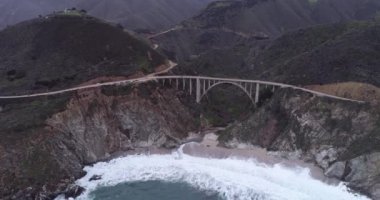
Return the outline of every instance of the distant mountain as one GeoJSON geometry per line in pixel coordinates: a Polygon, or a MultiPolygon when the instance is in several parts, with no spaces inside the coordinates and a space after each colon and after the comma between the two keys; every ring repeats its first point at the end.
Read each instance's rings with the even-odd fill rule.
{"type": "Polygon", "coordinates": [[[273,40],[257,41],[252,39],[237,43],[231,47],[219,48],[211,48],[193,59],[181,62],[179,73],[192,74],[203,74],[212,76],[243,77],[251,79],[260,79],[306,86],[307,85],[319,85],[349,82],[367,83],[380,87],[380,21],[364,21],[362,22],[347,22],[310,27],[287,33],[273,40]]]}
{"type": "Polygon", "coordinates": [[[133,30],[138,29],[145,29],[160,30],[169,28],[177,24],[182,21],[195,15],[209,3],[216,0],[108,0],[106,1],[102,0],[81,0],[76,7],[85,9],[92,15],[115,22],[120,22],[128,28],[133,30]]]}
{"type": "Polygon", "coordinates": [[[185,22],[186,26],[202,28],[226,28],[245,33],[263,33],[271,37],[274,37],[286,32],[299,28],[319,24],[333,23],[350,20],[366,20],[371,19],[375,16],[380,14],[380,1],[376,0],[280,0],[252,0],[234,1],[219,1],[212,3],[201,13],[197,16],[185,22]]]}
{"type": "Polygon", "coordinates": [[[43,15],[73,7],[87,10],[90,14],[100,18],[125,25],[129,29],[143,29],[162,30],[170,27],[196,14],[208,4],[215,0],[129,0],[61,0],[57,1],[45,0],[0,0],[0,29],[24,20],[35,18],[39,15],[43,15]]]}
{"type": "Polygon", "coordinates": [[[73,0],[61,0],[57,1],[45,0],[16,0],[18,1],[10,0],[0,0],[0,29],[1,29],[9,25],[12,25],[19,22],[29,19],[35,18],[39,15],[44,15],[50,13],[54,11],[61,10],[72,7],[77,1],[73,0]]]}
{"type": "Polygon", "coordinates": [[[376,0],[283,0],[254,0],[232,1],[218,1],[212,3],[198,15],[182,23],[180,28],[158,36],[152,40],[159,44],[161,49],[171,57],[179,62],[183,72],[190,73],[190,72],[211,75],[218,75],[235,76],[246,75],[246,71],[255,70],[254,60],[259,53],[264,49],[266,45],[282,35],[303,28],[324,24],[332,24],[355,20],[373,20],[380,17],[380,1],[376,0]]]}
{"type": "MultiPolygon", "coordinates": [[[[374,20],[379,17],[379,0],[320,0],[316,1],[300,0],[246,0],[237,2],[231,1],[220,1],[212,3],[199,15],[184,22],[176,29],[153,38],[153,42],[158,43],[161,50],[167,54],[171,59],[175,59],[179,64],[176,70],[176,74],[187,74],[232,77],[239,77],[251,79],[264,79],[304,86],[309,85],[355,82],[355,88],[359,87],[356,83],[366,83],[379,86],[380,82],[379,72],[380,56],[377,49],[380,33],[374,20]],[[369,22],[351,23],[345,23],[357,20],[363,20],[369,22]]],[[[244,102],[247,98],[243,93],[239,99],[234,89],[221,92],[214,91],[207,109],[214,105],[211,116],[227,116],[218,114],[226,111],[225,107],[233,107],[235,111],[245,109],[245,104],[237,101],[244,102]],[[229,99],[215,107],[215,103],[223,95],[231,98],[235,105],[225,106],[229,99]]],[[[327,89],[335,91],[338,86],[327,89]]],[[[370,85],[365,91],[372,90],[370,85]]]]}
{"type": "Polygon", "coordinates": [[[253,68],[243,74],[249,74],[250,77],[272,80],[300,85],[327,84],[352,81],[371,84],[380,87],[380,21],[378,22],[358,22],[344,23],[314,27],[300,30],[287,34],[275,40],[264,50],[252,60],[253,68]]]}

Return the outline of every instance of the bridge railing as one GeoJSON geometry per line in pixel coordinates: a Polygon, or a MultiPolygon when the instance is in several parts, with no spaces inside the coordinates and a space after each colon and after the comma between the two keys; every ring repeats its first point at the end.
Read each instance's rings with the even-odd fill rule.
{"type": "MultiPolygon", "coordinates": [[[[339,100],[363,103],[365,102],[328,94],[304,88],[292,85],[286,84],[267,81],[255,80],[240,79],[232,78],[225,78],[202,76],[197,76],[175,75],[170,76],[150,76],[139,78],[107,82],[103,83],[99,83],[82,86],[75,87],[67,89],[49,92],[41,93],[20,95],[8,96],[0,96],[0,99],[7,99],[28,98],[42,96],[55,95],[70,92],[87,89],[96,88],[104,86],[113,86],[122,85],[137,84],[151,81],[168,80],[174,80],[172,79],[183,80],[190,79],[191,81],[195,81],[196,84],[197,100],[200,100],[199,91],[205,88],[200,88],[199,81],[229,82],[233,83],[246,84],[254,84],[266,86],[271,86],[283,88],[289,88],[293,89],[298,90],[320,96],[331,98],[339,100]]],[[[257,102],[257,94],[255,98],[257,102]]]]}

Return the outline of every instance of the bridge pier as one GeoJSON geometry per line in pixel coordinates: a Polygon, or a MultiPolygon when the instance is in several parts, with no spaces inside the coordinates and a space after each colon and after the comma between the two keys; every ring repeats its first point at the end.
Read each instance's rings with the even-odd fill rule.
{"type": "Polygon", "coordinates": [[[196,102],[199,103],[201,102],[201,98],[211,89],[216,86],[222,84],[229,84],[234,85],[238,87],[244,91],[250,98],[253,104],[257,104],[259,101],[260,89],[260,85],[264,85],[266,89],[271,87],[273,93],[278,88],[290,88],[296,90],[298,90],[318,96],[321,96],[338,100],[359,103],[366,103],[363,101],[359,101],[347,98],[331,95],[292,85],[280,83],[266,81],[254,80],[249,80],[226,78],[205,77],[201,76],[148,76],[139,78],[116,81],[101,83],[97,83],[84,86],[80,86],[67,89],[63,90],[48,92],[31,94],[20,95],[6,96],[0,96],[0,99],[15,99],[30,98],[44,96],[56,95],[69,92],[78,91],[86,89],[97,88],[104,86],[126,86],[134,84],[138,84],[153,81],[159,85],[165,85],[165,80],[167,79],[170,85],[174,80],[175,82],[177,90],[181,88],[180,84],[181,78],[183,82],[183,89],[186,90],[186,79],[190,79],[189,83],[191,88],[189,93],[193,93],[194,86],[196,87],[196,102]],[[253,91],[255,84],[256,86],[255,95],[253,91]],[[196,83],[194,84],[194,80],[196,83]]]}
{"type": "Polygon", "coordinates": [[[201,83],[200,78],[197,78],[196,81],[196,103],[200,103],[201,101],[201,90],[200,86],[201,88],[201,83]]]}
{"type": "Polygon", "coordinates": [[[190,77],[189,81],[190,81],[189,89],[190,91],[190,95],[192,95],[192,79],[190,77]]]}
{"type": "Polygon", "coordinates": [[[255,103],[256,105],[259,101],[260,86],[261,85],[257,83],[256,85],[255,98],[255,103]]]}
{"type": "Polygon", "coordinates": [[[203,80],[203,93],[201,94],[205,94],[206,92],[206,80],[203,80]]]}
{"type": "Polygon", "coordinates": [[[249,94],[250,98],[252,98],[253,90],[253,85],[251,82],[250,84],[249,88],[250,86],[249,94]]]}

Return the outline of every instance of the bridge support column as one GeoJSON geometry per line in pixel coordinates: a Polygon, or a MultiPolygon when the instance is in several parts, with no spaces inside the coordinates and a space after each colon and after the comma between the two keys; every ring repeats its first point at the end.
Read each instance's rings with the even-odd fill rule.
{"type": "Polygon", "coordinates": [[[190,93],[191,96],[192,94],[192,88],[193,84],[192,83],[192,79],[191,78],[189,79],[190,83],[189,87],[190,93]]]}
{"type": "Polygon", "coordinates": [[[255,102],[256,104],[260,101],[259,100],[260,86],[261,85],[257,83],[256,86],[255,102]]]}
{"type": "Polygon", "coordinates": [[[250,89],[249,92],[250,98],[252,98],[253,90],[253,83],[250,83],[250,87],[249,85],[250,89]]]}
{"type": "Polygon", "coordinates": [[[196,81],[196,102],[199,103],[200,103],[201,99],[201,83],[200,78],[197,78],[196,81]]]}
{"type": "Polygon", "coordinates": [[[203,80],[203,93],[201,94],[206,94],[206,80],[203,80]]]}

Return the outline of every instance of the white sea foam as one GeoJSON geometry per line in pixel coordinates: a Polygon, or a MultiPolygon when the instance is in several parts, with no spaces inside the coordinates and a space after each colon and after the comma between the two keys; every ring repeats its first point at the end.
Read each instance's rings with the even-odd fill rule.
{"type": "Polygon", "coordinates": [[[200,158],[183,154],[181,150],[169,155],[136,155],[115,159],[109,162],[98,163],[91,167],[86,167],[87,175],[76,182],[81,186],[86,188],[86,192],[78,198],[80,200],[91,199],[90,193],[99,187],[116,185],[120,183],[128,182],[157,180],[171,182],[184,182],[202,190],[218,192],[225,199],[242,200],[255,199],[264,200],[268,199],[275,200],[335,200],[368,199],[368,198],[350,193],[345,185],[332,186],[311,178],[308,169],[302,168],[291,169],[283,167],[280,165],[269,166],[259,163],[254,160],[246,160],[230,158],[225,159],[200,158]],[[94,175],[101,175],[103,179],[95,181],[88,181],[94,175]]]}

